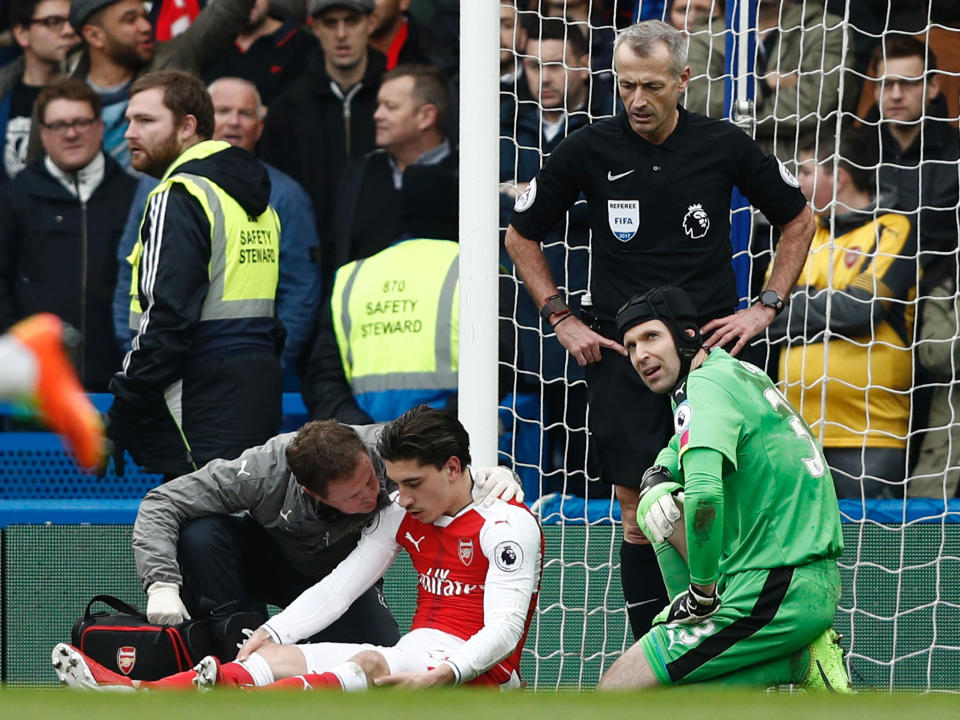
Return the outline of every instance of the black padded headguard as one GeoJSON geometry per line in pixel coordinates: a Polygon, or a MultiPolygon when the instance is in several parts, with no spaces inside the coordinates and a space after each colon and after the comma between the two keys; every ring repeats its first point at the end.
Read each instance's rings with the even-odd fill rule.
{"type": "Polygon", "coordinates": [[[681,363],[678,384],[686,378],[693,358],[701,348],[702,344],[697,311],[686,292],[678,287],[664,286],[631,297],[618,311],[616,317],[617,330],[621,341],[627,330],[640,323],[654,319],[663,320],[673,336],[681,363]],[[688,334],[687,330],[693,330],[693,335],[688,334]]]}

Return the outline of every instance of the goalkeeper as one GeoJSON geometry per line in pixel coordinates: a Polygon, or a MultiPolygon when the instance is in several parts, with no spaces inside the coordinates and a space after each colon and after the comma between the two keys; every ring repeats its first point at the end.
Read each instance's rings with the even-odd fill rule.
{"type": "Polygon", "coordinates": [[[642,480],[636,521],[653,545],[672,601],[654,620],[654,626],[607,670],[600,682],[600,689],[629,688],[716,681],[723,684],[767,686],[784,683],[849,692],[849,682],[836,634],[831,628],[841,590],[837,561],[843,549],[838,505],[830,472],[807,426],[762,371],[718,348],[702,348],[695,307],[683,290],[666,286],[635,296],[620,308],[615,321],[634,368],[651,391],[672,396],[675,433],[642,480]]]}

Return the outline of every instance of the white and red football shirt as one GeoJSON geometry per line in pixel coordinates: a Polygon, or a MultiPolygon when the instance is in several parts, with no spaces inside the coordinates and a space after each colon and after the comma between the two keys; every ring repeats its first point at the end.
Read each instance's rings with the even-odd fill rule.
{"type": "Polygon", "coordinates": [[[470,504],[454,516],[442,516],[430,525],[415,519],[400,507],[395,501],[381,511],[363,534],[357,548],[326,577],[306,591],[264,627],[280,642],[294,642],[317,633],[341,616],[351,604],[386,572],[401,548],[408,552],[418,577],[418,598],[412,629],[431,628],[465,640],[448,659],[463,683],[489,672],[496,682],[518,670],[522,646],[536,601],[542,567],[543,537],[537,520],[523,505],[496,501],[488,508],[470,504]]]}

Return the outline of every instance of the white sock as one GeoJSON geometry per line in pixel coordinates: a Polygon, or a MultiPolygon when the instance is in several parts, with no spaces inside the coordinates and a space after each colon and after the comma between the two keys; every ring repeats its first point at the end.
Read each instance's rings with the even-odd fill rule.
{"type": "Polygon", "coordinates": [[[36,386],[38,371],[37,362],[32,352],[15,338],[11,335],[5,334],[0,339],[0,389],[0,399],[9,400],[16,400],[32,394],[36,386]]]}
{"type": "Polygon", "coordinates": [[[344,691],[348,692],[365,691],[369,685],[364,670],[355,662],[351,661],[347,661],[330,669],[329,672],[333,673],[340,681],[344,691]]]}
{"type": "Polygon", "coordinates": [[[239,663],[242,666],[249,672],[254,682],[254,685],[258,687],[268,685],[275,681],[274,675],[267,661],[257,653],[252,653],[249,658],[239,663]]]}

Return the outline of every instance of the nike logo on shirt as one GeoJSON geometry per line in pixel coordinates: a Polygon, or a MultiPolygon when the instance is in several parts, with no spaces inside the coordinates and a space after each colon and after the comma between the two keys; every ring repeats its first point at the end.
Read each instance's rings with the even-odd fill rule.
{"type": "Polygon", "coordinates": [[[611,172],[613,171],[608,171],[607,179],[612,182],[620,179],[634,172],[636,169],[632,169],[615,175],[611,172]]]}

